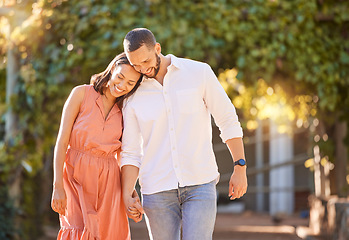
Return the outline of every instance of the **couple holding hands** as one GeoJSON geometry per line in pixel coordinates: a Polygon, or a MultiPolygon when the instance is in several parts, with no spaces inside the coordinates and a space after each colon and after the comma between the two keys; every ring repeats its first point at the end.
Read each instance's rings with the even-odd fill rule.
{"type": "Polygon", "coordinates": [[[216,184],[220,178],[212,146],[211,114],[220,130],[222,141],[226,143],[234,160],[234,170],[229,183],[229,194],[231,199],[240,198],[246,193],[247,187],[246,166],[242,139],[243,133],[233,105],[208,64],[177,57],[170,54],[165,56],[161,54],[161,47],[150,30],[143,28],[137,28],[129,32],[124,39],[124,52],[114,58],[104,72],[91,76],[91,85],[82,85],[74,88],[65,103],[54,153],[54,176],[51,206],[59,215],[61,228],[56,239],[63,240],[125,240],[131,238],[129,228],[128,217],[139,223],[144,213],[150,239],[161,240],[207,240],[212,238],[216,215],[216,184]],[[142,195],[142,203],[134,188],[138,177],[142,195]]]}

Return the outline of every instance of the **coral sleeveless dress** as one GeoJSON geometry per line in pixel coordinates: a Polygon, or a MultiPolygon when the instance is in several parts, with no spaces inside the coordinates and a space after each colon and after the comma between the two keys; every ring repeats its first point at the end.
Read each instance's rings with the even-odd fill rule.
{"type": "Polygon", "coordinates": [[[126,213],[125,207],[122,200],[119,163],[115,156],[117,151],[121,145],[120,139],[122,132],[122,114],[116,104],[112,108],[106,120],[101,95],[95,91],[92,85],[85,85],[85,95],[71,133],[69,145],[66,156],[63,175],[64,181],[64,186],[67,197],[67,207],[65,211],[65,216],[60,215],[60,220],[61,228],[58,234],[57,240],[123,240],[130,239],[130,234],[128,220],[126,213]]]}

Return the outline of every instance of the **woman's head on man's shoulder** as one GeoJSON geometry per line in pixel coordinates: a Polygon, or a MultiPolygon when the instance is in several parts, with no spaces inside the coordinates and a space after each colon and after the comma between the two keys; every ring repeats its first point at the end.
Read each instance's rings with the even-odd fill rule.
{"type": "Polygon", "coordinates": [[[114,58],[103,72],[93,75],[90,82],[94,87],[94,89],[102,95],[109,94],[105,91],[109,91],[112,96],[116,98],[116,101],[120,109],[122,106],[123,100],[132,95],[136,90],[139,86],[142,80],[142,75],[133,68],[127,58],[126,54],[123,52],[114,57],[114,58]]]}

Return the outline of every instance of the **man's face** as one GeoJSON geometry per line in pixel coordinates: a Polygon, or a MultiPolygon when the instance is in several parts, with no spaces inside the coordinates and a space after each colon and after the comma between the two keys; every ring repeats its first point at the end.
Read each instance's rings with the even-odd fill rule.
{"type": "Polygon", "coordinates": [[[126,52],[127,57],[129,60],[131,64],[135,69],[137,71],[141,73],[150,78],[155,78],[158,72],[159,72],[161,60],[159,54],[158,46],[156,45],[153,49],[149,49],[144,45],[138,49],[132,52],[126,52]]]}

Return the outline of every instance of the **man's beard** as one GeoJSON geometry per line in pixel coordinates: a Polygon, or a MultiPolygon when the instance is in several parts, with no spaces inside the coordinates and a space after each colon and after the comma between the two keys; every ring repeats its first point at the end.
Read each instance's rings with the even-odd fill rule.
{"type": "Polygon", "coordinates": [[[160,69],[161,58],[155,53],[156,59],[156,67],[153,67],[154,71],[154,74],[150,76],[146,75],[148,78],[155,78],[157,75],[160,69]]]}

